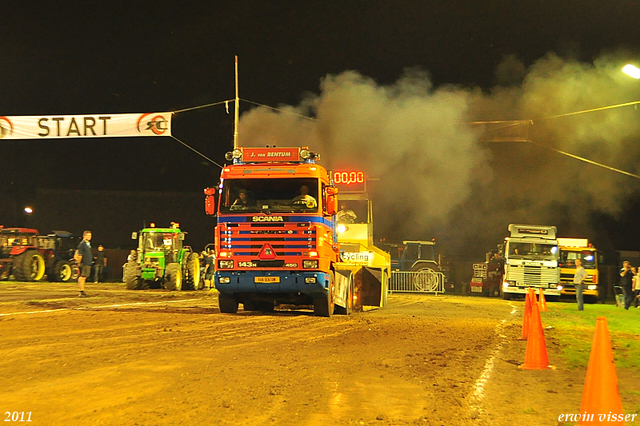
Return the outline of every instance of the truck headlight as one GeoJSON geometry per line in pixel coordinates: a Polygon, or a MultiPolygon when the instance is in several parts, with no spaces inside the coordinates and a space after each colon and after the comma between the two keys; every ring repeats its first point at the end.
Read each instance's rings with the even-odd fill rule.
{"type": "Polygon", "coordinates": [[[586,288],[588,288],[588,290],[595,290],[597,289],[597,285],[590,285],[586,288]]]}
{"type": "Polygon", "coordinates": [[[315,284],[317,281],[316,277],[305,277],[305,283],[308,284],[315,284]]]}
{"type": "Polygon", "coordinates": [[[558,285],[557,288],[557,289],[561,291],[561,289],[562,291],[564,287],[562,285],[558,285]]]}
{"type": "Polygon", "coordinates": [[[303,268],[306,269],[317,269],[319,264],[318,265],[318,260],[303,260],[303,268]]]}
{"type": "Polygon", "coordinates": [[[230,269],[234,268],[234,261],[232,260],[219,260],[218,263],[218,267],[221,269],[230,269]]]}
{"type": "Polygon", "coordinates": [[[230,277],[219,277],[219,283],[223,284],[227,284],[230,283],[230,277]]]}
{"type": "Polygon", "coordinates": [[[503,284],[503,288],[509,287],[510,283],[506,281],[504,281],[503,284]]]}

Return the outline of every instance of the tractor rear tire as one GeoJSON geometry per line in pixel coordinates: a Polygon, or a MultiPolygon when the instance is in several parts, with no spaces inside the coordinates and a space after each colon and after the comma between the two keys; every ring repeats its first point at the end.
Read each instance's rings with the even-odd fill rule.
{"type": "Polygon", "coordinates": [[[13,274],[17,281],[27,281],[25,282],[39,281],[44,277],[46,268],[43,256],[36,250],[28,250],[14,259],[13,274]]]}
{"type": "Polygon", "coordinates": [[[52,269],[48,275],[48,280],[52,282],[67,282],[71,279],[73,275],[73,271],[71,266],[68,261],[60,260],[56,261],[52,269]]]}
{"type": "Polygon", "coordinates": [[[171,291],[181,291],[183,287],[182,272],[179,263],[172,263],[167,266],[165,273],[165,277],[166,277],[164,285],[165,289],[171,291]]]}
{"type": "Polygon", "coordinates": [[[200,261],[199,257],[197,253],[190,253],[186,260],[185,275],[184,279],[185,283],[184,290],[198,290],[200,286],[200,261]]]}
{"type": "Polygon", "coordinates": [[[238,302],[234,296],[224,294],[220,293],[219,296],[219,307],[221,313],[231,313],[233,314],[237,313],[238,307],[238,302]]]}
{"type": "Polygon", "coordinates": [[[123,279],[126,284],[127,289],[132,290],[141,290],[143,282],[141,275],[141,267],[138,263],[133,261],[129,261],[124,269],[124,275],[123,279]]]}
{"type": "Polygon", "coordinates": [[[437,283],[433,281],[435,270],[430,267],[420,267],[412,270],[412,272],[415,272],[413,279],[413,286],[416,291],[422,291],[426,292],[433,291],[437,291],[437,283]]]}

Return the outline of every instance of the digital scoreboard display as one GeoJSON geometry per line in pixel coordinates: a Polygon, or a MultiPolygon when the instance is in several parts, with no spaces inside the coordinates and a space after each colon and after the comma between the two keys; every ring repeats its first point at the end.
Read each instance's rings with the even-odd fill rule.
{"type": "Polygon", "coordinates": [[[360,171],[334,171],[332,174],[333,182],[336,187],[338,187],[341,192],[364,192],[366,189],[366,181],[364,172],[360,171]]]}

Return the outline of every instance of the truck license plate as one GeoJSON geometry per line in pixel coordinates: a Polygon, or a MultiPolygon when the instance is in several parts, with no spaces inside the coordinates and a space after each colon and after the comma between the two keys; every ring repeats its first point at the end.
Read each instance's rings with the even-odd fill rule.
{"type": "Polygon", "coordinates": [[[266,277],[255,277],[255,283],[279,283],[280,281],[280,277],[274,277],[268,276],[266,277]]]}

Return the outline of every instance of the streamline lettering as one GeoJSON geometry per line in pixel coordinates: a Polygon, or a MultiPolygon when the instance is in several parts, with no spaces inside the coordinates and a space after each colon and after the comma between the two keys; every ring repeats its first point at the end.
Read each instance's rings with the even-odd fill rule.
{"type": "Polygon", "coordinates": [[[284,218],[281,216],[253,216],[252,219],[253,222],[284,222],[284,218]]]}

